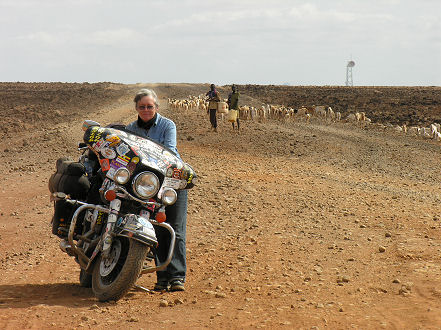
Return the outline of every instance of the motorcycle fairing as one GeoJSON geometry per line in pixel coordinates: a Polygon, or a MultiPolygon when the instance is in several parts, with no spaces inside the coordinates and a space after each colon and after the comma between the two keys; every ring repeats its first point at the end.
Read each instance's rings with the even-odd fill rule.
{"type": "Polygon", "coordinates": [[[164,146],[148,138],[142,137],[116,129],[93,126],[86,130],[84,136],[84,141],[98,156],[103,171],[106,172],[106,176],[111,179],[118,168],[123,167],[127,168],[131,173],[135,172],[141,165],[147,166],[159,172],[165,177],[172,177],[177,180],[182,181],[177,185],[174,181],[172,186],[180,186],[176,189],[190,188],[194,185],[196,176],[194,171],[189,165],[185,163],[170,150],[164,146]]]}

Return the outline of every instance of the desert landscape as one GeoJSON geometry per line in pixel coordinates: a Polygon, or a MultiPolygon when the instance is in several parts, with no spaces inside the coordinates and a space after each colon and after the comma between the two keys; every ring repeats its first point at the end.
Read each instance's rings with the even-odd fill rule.
{"type": "MultiPolygon", "coordinates": [[[[441,87],[369,87],[239,85],[240,103],[257,107],[263,104],[283,105],[295,108],[313,105],[329,105],[344,116],[361,110],[373,121],[369,124],[324,121],[313,117],[310,121],[242,120],[240,134],[219,117],[219,133],[211,131],[207,113],[193,108],[185,111],[171,109],[167,98],[182,99],[207,92],[210,84],[117,84],[109,82],[95,83],[0,83],[0,175],[0,329],[158,329],[211,328],[246,329],[250,328],[289,329],[441,329],[441,181],[440,142],[397,131],[396,125],[423,126],[441,122],[441,87]],[[161,98],[160,113],[175,121],[178,131],[178,149],[183,159],[193,166],[199,177],[198,185],[189,191],[187,239],[188,274],[185,292],[145,292],[135,288],[119,302],[99,303],[90,290],[79,286],[79,267],[72,258],[61,252],[58,238],[52,235],[50,221],[54,207],[49,200],[48,179],[55,169],[55,161],[62,156],[78,157],[77,144],[82,138],[81,122],[89,118],[105,125],[116,122],[127,124],[136,119],[133,98],[137,90],[146,87],[154,89],[161,98]]],[[[154,274],[141,277],[136,284],[152,289],[156,279],[154,274]]],[[[227,97],[231,86],[219,86],[221,97],[227,97]]]]}

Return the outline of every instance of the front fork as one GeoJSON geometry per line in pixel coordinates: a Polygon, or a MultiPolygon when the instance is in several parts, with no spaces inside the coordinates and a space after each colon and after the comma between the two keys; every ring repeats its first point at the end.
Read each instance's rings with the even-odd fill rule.
{"type": "Polygon", "coordinates": [[[108,216],[106,228],[104,236],[103,241],[102,253],[104,258],[107,258],[109,255],[111,244],[112,246],[113,235],[112,235],[114,227],[118,217],[117,216],[121,206],[121,202],[119,199],[115,199],[110,202],[110,212],[108,216]]]}

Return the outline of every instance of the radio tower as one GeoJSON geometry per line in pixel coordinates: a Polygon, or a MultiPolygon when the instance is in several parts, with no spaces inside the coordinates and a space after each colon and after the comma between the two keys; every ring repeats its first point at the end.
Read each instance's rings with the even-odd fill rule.
{"type": "Polygon", "coordinates": [[[346,72],[346,86],[353,86],[352,72],[352,68],[355,66],[355,62],[351,60],[347,63],[346,72]]]}

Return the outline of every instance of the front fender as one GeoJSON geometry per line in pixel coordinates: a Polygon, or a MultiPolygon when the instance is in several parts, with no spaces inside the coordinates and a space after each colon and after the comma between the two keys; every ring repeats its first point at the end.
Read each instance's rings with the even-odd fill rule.
{"type": "MultiPolygon", "coordinates": [[[[158,243],[155,231],[153,226],[151,222],[144,218],[140,216],[133,214],[127,214],[127,215],[119,217],[116,222],[113,231],[115,236],[121,236],[136,240],[151,247],[157,247],[158,243]]],[[[90,273],[92,269],[97,256],[101,253],[102,241],[103,237],[97,245],[85,268],[86,272],[90,273]]]]}
{"type": "Polygon", "coordinates": [[[120,216],[115,224],[114,233],[118,236],[122,236],[137,240],[138,241],[155,248],[158,244],[155,231],[153,226],[149,220],[141,216],[133,214],[129,214],[124,216],[120,216]]]}

